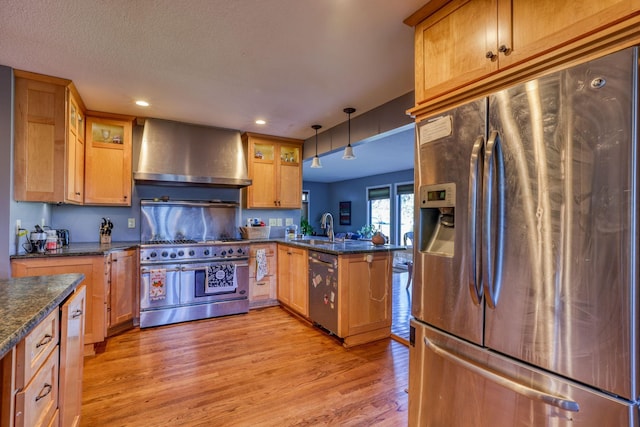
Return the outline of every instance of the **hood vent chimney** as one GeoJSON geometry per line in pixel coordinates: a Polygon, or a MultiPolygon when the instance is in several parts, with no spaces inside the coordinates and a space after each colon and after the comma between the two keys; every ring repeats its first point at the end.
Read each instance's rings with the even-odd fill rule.
{"type": "Polygon", "coordinates": [[[248,177],[246,159],[239,131],[156,119],[146,119],[144,127],[138,166],[133,176],[136,181],[143,184],[182,186],[197,186],[239,188],[251,185],[251,181],[248,177]]]}

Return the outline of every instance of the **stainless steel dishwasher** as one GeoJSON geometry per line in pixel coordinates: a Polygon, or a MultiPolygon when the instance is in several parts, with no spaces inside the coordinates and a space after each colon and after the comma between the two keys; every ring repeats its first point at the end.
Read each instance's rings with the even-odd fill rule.
{"type": "Polygon", "coordinates": [[[309,315],[312,321],[337,336],[338,334],[338,256],[321,252],[309,251],[309,315]]]}

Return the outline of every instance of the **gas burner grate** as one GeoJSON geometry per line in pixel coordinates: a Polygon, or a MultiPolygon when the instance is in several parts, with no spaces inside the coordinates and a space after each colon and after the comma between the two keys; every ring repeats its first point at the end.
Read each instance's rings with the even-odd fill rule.
{"type": "Polygon", "coordinates": [[[181,244],[192,244],[197,243],[197,241],[192,239],[177,239],[173,240],[165,239],[155,239],[153,240],[145,241],[144,244],[153,245],[160,245],[181,244]]]}

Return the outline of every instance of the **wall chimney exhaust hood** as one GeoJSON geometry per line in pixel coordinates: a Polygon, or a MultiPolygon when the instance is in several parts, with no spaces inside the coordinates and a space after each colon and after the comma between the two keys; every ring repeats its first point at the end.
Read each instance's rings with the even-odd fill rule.
{"type": "Polygon", "coordinates": [[[239,188],[251,185],[251,181],[248,177],[246,159],[239,131],[150,118],[145,121],[137,171],[133,172],[133,177],[138,183],[145,184],[184,186],[197,186],[239,188]]]}

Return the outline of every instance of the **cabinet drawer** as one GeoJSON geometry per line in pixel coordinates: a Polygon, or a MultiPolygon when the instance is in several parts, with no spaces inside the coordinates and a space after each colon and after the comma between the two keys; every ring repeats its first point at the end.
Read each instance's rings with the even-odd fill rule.
{"type": "Polygon", "coordinates": [[[260,281],[254,282],[254,280],[251,280],[251,287],[250,291],[252,300],[257,299],[267,299],[271,297],[272,289],[276,288],[275,287],[274,280],[274,276],[266,276],[260,281]]]}
{"type": "Polygon", "coordinates": [[[58,401],[58,348],[56,345],[54,349],[29,384],[16,395],[15,427],[21,427],[48,426],[55,415],[58,401]]]}
{"type": "Polygon", "coordinates": [[[40,323],[22,340],[17,344],[16,385],[16,389],[20,390],[26,386],[34,375],[47,359],[53,348],[58,344],[59,338],[59,320],[58,309],[54,310],[40,323]]]}

